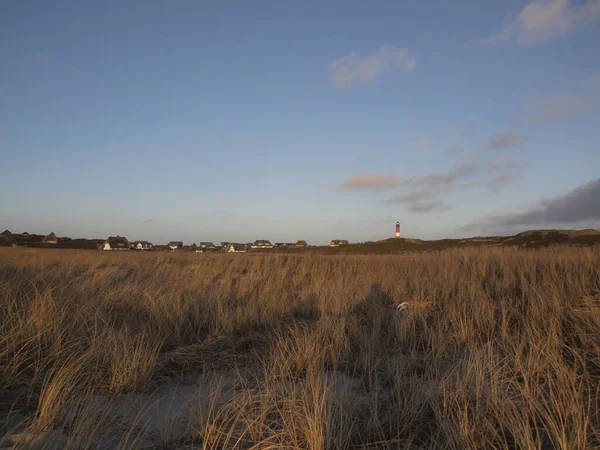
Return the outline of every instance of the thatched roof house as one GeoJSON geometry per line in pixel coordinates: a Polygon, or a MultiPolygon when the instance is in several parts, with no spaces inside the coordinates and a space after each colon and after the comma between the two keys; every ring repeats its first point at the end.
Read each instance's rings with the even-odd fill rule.
{"type": "Polygon", "coordinates": [[[44,242],[47,244],[58,244],[58,239],[55,233],[53,232],[52,232],[44,238],[44,242]]]}
{"type": "Polygon", "coordinates": [[[127,238],[118,235],[115,237],[110,237],[104,241],[102,248],[104,250],[130,250],[131,246],[127,238]]]}

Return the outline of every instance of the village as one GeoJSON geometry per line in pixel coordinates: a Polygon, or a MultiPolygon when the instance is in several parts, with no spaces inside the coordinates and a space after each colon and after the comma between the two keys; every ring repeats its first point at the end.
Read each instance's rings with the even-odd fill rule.
{"type": "MultiPolygon", "coordinates": [[[[137,240],[131,241],[120,235],[109,237],[105,239],[95,239],[59,237],[53,232],[47,235],[31,234],[27,232],[15,233],[6,230],[0,234],[0,246],[7,247],[28,247],[49,248],[82,249],[109,251],[159,251],[204,253],[209,252],[242,253],[258,250],[279,249],[295,249],[311,247],[305,240],[298,240],[294,242],[278,243],[272,244],[270,240],[260,239],[249,243],[227,242],[223,241],[218,246],[212,242],[204,241],[185,245],[183,241],[171,241],[167,244],[155,245],[151,242],[144,240],[137,240]]],[[[349,240],[335,239],[330,242],[329,247],[335,247],[349,245],[349,240]]]]}

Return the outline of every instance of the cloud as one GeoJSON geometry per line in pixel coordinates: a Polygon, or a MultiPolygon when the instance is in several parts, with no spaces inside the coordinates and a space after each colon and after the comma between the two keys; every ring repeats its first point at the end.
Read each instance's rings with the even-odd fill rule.
{"type": "Polygon", "coordinates": [[[411,144],[410,147],[416,149],[421,149],[426,147],[430,145],[432,141],[431,140],[430,138],[426,137],[422,137],[411,144]]]}
{"type": "Polygon", "coordinates": [[[464,150],[463,145],[464,141],[471,137],[475,136],[477,133],[477,127],[472,124],[466,124],[454,131],[453,135],[450,138],[448,144],[448,154],[456,154],[460,153],[464,150]]]}
{"type": "Polygon", "coordinates": [[[388,175],[374,172],[363,172],[361,174],[349,177],[341,186],[341,190],[384,190],[396,187],[404,183],[404,179],[400,177],[392,175],[388,175]]]}
{"type": "Polygon", "coordinates": [[[327,65],[327,69],[330,75],[330,81],[333,86],[337,88],[345,88],[363,82],[367,82],[373,80],[383,73],[392,71],[397,69],[401,69],[407,72],[414,70],[416,66],[416,59],[410,56],[408,50],[399,48],[392,46],[382,46],[373,54],[362,57],[358,52],[354,51],[347,55],[339,58],[327,65]]]}
{"type": "Polygon", "coordinates": [[[348,178],[341,186],[341,190],[373,190],[380,191],[394,189],[413,189],[398,194],[385,200],[384,203],[389,205],[394,204],[407,203],[411,212],[424,213],[435,210],[446,210],[451,208],[440,201],[439,195],[459,189],[476,189],[485,188],[494,191],[498,191],[510,183],[520,179],[518,170],[532,165],[530,161],[516,160],[500,157],[495,159],[480,161],[471,160],[462,162],[447,172],[434,172],[416,177],[406,178],[398,176],[371,172],[366,172],[348,178]]]}
{"type": "MultiPolygon", "coordinates": [[[[448,172],[433,172],[422,176],[407,178],[395,175],[384,174],[375,172],[365,172],[350,177],[344,181],[340,187],[341,190],[387,190],[402,187],[427,187],[413,192],[433,192],[432,188],[436,188],[438,193],[447,191],[447,186],[459,180],[471,178],[483,174],[493,174],[532,166],[530,161],[508,159],[503,156],[492,160],[482,161],[469,160],[458,164],[448,172]]],[[[395,204],[398,201],[390,201],[395,204]]]]}
{"type": "Polygon", "coordinates": [[[559,96],[550,96],[528,99],[513,120],[516,125],[542,125],[553,121],[567,118],[571,116],[583,113],[589,109],[592,102],[591,98],[586,96],[568,95],[563,95],[559,96]]]}
{"type": "Polygon", "coordinates": [[[488,188],[493,191],[499,191],[507,185],[511,183],[520,179],[520,177],[514,174],[505,174],[492,177],[488,179],[473,180],[463,184],[459,187],[464,188],[488,188]]]}
{"type": "Polygon", "coordinates": [[[148,219],[145,219],[143,223],[147,225],[155,223],[156,220],[152,218],[148,219]]]}
{"type": "MultiPolygon", "coordinates": [[[[421,189],[410,191],[406,193],[397,195],[385,201],[385,204],[404,203],[411,203],[418,202],[435,198],[445,189],[427,188],[425,189],[421,189]]],[[[451,188],[447,188],[444,190],[448,190],[451,188]]]]}
{"type": "Polygon", "coordinates": [[[410,205],[409,210],[415,213],[426,213],[431,212],[435,210],[449,210],[450,208],[446,206],[443,200],[431,200],[433,201],[421,202],[417,202],[410,205]]]}
{"type": "Polygon", "coordinates": [[[564,195],[547,200],[540,201],[538,206],[527,211],[502,215],[489,216],[464,227],[466,231],[474,229],[493,230],[519,226],[540,226],[545,227],[556,224],[560,225],[584,223],[600,219],[600,178],[588,182],[570,191],[564,195]]]}
{"type": "Polygon", "coordinates": [[[586,0],[580,5],[574,5],[572,0],[538,0],[530,3],[521,10],[515,19],[505,23],[499,31],[483,38],[474,40],[471,44],[477,46],[486,46],[506,43],[510,44],[515,43],[521,46],[540,44],[562,36],[573,30],[600,19],[600,0],[586,0]]]}
{"type": "Polygon", "coordinates": [[[528,142],[528,136],[511,132],[499,132],[492,136],[489,140],[485,146],[485,149],[490,150],[505,150],[513,148],[528,142]]]}
{"type": "Polygon", "coordinates": [[[434,172],[423,176],[412,178],[408,180],[408,184],[417,185],[423,185],[436,186],[450,183],[454,181],[455,177],[452,173],[434,172]]]}

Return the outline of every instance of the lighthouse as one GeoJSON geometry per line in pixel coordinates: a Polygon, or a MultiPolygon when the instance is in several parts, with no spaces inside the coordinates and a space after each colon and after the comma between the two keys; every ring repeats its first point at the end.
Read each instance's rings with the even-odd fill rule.
{"type": "Polygon", "coordinates": [[[400,238],[400,224],[398,221],[396,224],[396,231],[395,235],[396,239],[400,238]]]}

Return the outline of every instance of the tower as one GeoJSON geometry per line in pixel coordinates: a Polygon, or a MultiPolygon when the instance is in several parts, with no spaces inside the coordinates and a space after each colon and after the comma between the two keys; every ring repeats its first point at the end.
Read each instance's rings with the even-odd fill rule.
{"type": "Polygon", "coordinates": [[[400,224],[398,221],[396,224],[396,231],[395,235],[396,239],[400,238],[400,224]]]}

